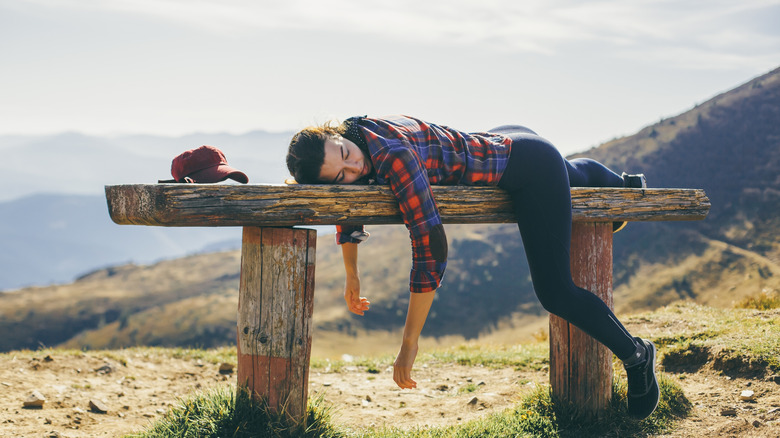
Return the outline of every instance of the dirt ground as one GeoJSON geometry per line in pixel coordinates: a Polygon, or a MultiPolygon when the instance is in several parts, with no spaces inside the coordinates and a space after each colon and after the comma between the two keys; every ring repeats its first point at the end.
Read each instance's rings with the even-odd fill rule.
{"type": "MultiPolygon", "coordinates": [[[[114,437],[141,430],[157,419],[181,397],[214,386],[235,382],[235,374],[220,374],[218,365],[189,359],[162,358],[123,352],[101,356],[99,352],[81,354],[33,353],[27,352],[0,356],[0,437],[114,437]],[[42,408],[24,408],[23,404],[34,390],[46,398],[42,408]],[[107,411],[102,414],[90,406],[90,401],[107,411]]],[[[310,395],[324,392],[325,400],[336,407],[335,422],[354,428],[383,425],[452,425],[510,407],[525,393],[537,385],[546,383],[546,372],[536,373],[439,364],[417,367],[415,375],[419,389],[402,391],[394,386],[389,368],[374,374],[348,365],[337,372],[313,369],[310,378],[310,395]]],[[[702,368],[697,374],[669,374],[678,380],[695,409],[669,437],[780,437],[780,385],[771,379],[731,379],[702,368]],[[740,394],[747,389],[754,392],[754,401],[740,401],[740,394]]]]}

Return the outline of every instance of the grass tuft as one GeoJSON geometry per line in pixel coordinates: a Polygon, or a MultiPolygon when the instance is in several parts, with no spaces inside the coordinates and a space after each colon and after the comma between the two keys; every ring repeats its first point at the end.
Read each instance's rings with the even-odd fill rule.
{"type": "MultiPolygon", "coordinates": [[[[628,437],[662,433],[671,430],[677,421],[689,415],[692,406],[679,386],[672,380],[661,374],[658,379],[661,392],[661,399],[655,412],[649,417],[640,421],[635,420],[628,416],[626,405],[626,386],[624,382],[616,379],[613,384],[613,394],[610,406],[599,419],[587,419],[572,406],[553,400],[549,387],[541,387],[521,401],[520,409],[525,413],[530,423],[525,427],[534,436],[557,437],[628,437]],[[547,426],[539,428],[544,424],[552,425],[552,433],[547,426]],[[542,421],[534,416],[540,415],[546,420],[542,421]]],[[[520,417],[520,421],[526,421],[526,417],[520,417]]]]}
{"type": "Polygon", "coordinates": [[[223,386],[183,400],[147,430],[139,434],[127,435],[126,438],[167,438],[171,437],[194,438],[248,438],[252,437],[285,438],[337,438],[345,436],[331,422],[331,408],[325,405],[321,398],[311,401],[307,410],[307,426],[288,421],[284,412],[270,413],[265,404],[252,400],[247,391],[237,390],[231,386],[223,386]]]}

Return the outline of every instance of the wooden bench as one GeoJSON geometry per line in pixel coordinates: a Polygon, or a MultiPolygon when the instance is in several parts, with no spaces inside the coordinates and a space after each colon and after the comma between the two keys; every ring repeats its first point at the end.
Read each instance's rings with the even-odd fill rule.
{"type": "MultiPolygon", "coordinates": [[[[283,410],[296,422],[305,419],[312,331],[316,230],[292,228],[301,225],[367,224],[402,224],[397,202],[387,186],[325,185],[228,185],[153,184],[105,186],[111,219],[118,224],[180,227],[185,226],[243,226],[241,269],[237,322],[238,384],[252,391],[253,397],[265,399],[272,410],[283,410]]],[[[574,282],[599,296],[612,308],[612,221],[633,221],[701,220],[708,214],[710,203],[704,192],[697,189],[654,189],[572,188],[573,228],[571,251],[574,282]]],[[[550,380],[554,398],[574,403],[584,414],[597,415],[608,407],[612,392],[612,354],[606,348],[562,319],[550,316],[550,380]]],[[[443,223],[515,223],[510,200],[504,191],[494,187],[434,186],[433,191],[443,223]]]]}

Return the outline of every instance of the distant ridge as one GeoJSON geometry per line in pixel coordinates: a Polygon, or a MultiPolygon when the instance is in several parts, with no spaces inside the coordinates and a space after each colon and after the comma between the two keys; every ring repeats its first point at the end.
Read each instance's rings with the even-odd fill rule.
{"type": "Polygon", "coordinates": [[[777,287],[780,259],[780,150],[780,67],[725,93],[720,94],[684,113],[649,126],[634,135],[612,141],[577,156],[589,156],[618,169],[646,173],[651,187],[695,187],[705,189],[712,202],[710,214],[705,221],[692,223],[635,223],[615,237],[616,295],[632,296],[625,306],[656,306],[674,299],[686,299],[724,305],[745,295],[777,287]],[[753,252],[758,258],[746,257],[753,252]]]}

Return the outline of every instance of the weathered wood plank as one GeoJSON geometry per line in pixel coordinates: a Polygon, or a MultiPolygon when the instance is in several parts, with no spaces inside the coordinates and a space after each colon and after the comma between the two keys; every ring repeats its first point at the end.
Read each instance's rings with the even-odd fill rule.
{"type": "MultiPolygon", "coordinates": [[[[213,185],[177,184],[139,184],[110,186],[105,187],[109,211],[113,221],[119,224],[162,226],[279,226],[353,224],[402,224],[397,202],[387,186],[332,185],[213,185]]],[[[645,221],[700,220],[707,216],[711,203],[702,189],[633,189],[611,188],[572,188],[573,221],[645,221]]],[[[500,188],[482,186],[433,186],[433,192],[444,223],[507,223],[515,221],[508,195],[500,188]]]]}

